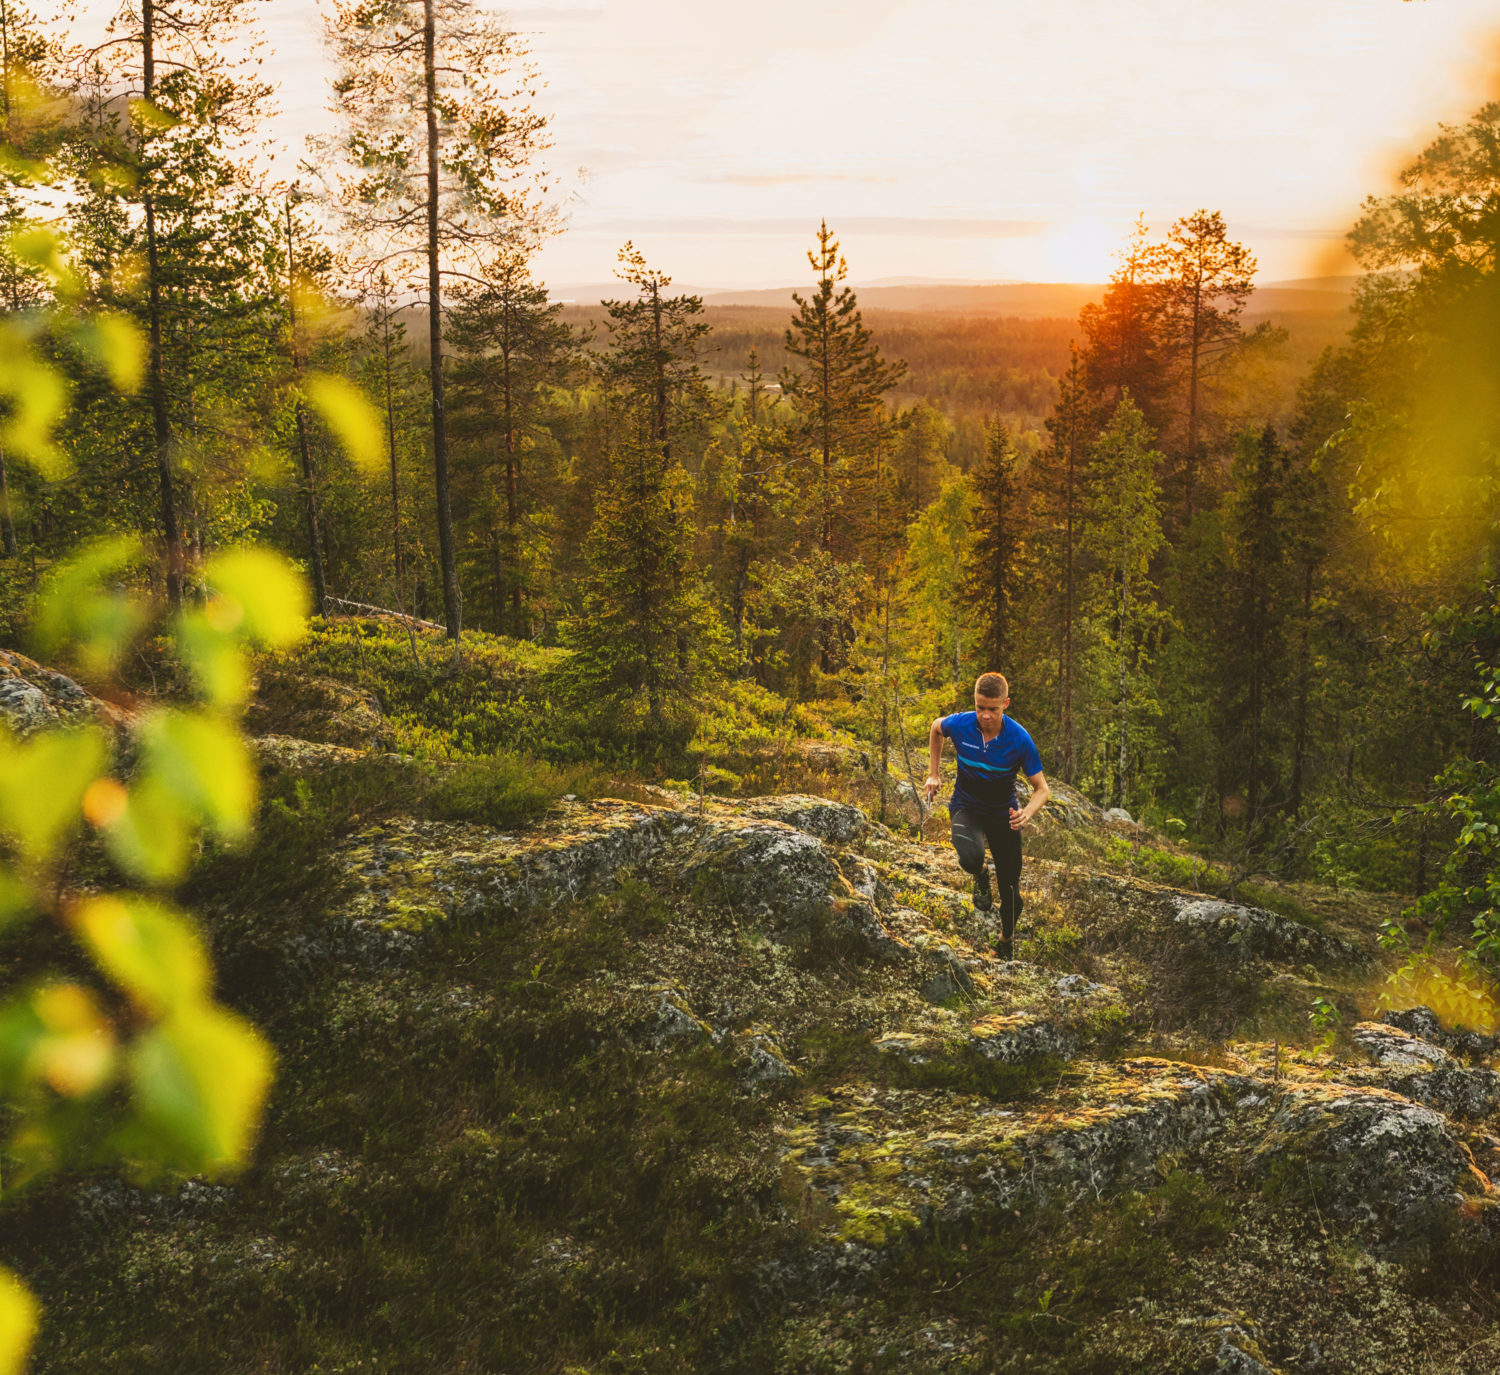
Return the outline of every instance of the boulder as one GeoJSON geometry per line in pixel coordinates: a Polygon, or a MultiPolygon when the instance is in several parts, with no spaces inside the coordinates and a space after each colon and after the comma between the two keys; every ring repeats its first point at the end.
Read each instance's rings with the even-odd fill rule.
{"type": "Polygon", "coordinates": [[[24,737],[39,730],[70,725],[99,724],[116,733],[121,733],[130,725],[131,713],[91,694],[70,677],[45,667],[14,651],[0,650],[0,722],[16,735],[24,737]]]}
{"type": "Polygon", "coordinates": [[[1178,933],[1195,941],[1216,962],[1241,963],[1254,959],[1301,964],[1347,964],[1364,962],[1365,957],[1347,942],[1263,908],[1175,893],[1170,898],[1173,926],[1178,933]]]}

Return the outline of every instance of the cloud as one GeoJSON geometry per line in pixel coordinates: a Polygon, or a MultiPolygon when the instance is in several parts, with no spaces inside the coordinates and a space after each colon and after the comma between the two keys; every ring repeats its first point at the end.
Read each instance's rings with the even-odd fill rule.
{"type": "MultiPolygon", "coordinates": [[[[835,217],[831,226],[836,234],[853,233],[882,236],[946,239],[999,239],[1036,237],[1051,228],[1051,221],[882,216],[835,217]]],[[[809,236],[818,229],[814,217],[799,218],[764,218],[694,217],[615,219],[593,223],[575,222],[575,230],[635,234],[650,232],[669,235],[732,235],[797,234],[809,236]]]]}
{"type": "Polygon", "coordinates": [[[767,175],[735,174],[690,178],[689,180],[711,184],[726,184],[754,188],[765,188],[785,185],[824,182],[836,183],[893,184],[898,182],[899,178],[892,176],[833,174],[828,175],[788,173],[767,175]]]}

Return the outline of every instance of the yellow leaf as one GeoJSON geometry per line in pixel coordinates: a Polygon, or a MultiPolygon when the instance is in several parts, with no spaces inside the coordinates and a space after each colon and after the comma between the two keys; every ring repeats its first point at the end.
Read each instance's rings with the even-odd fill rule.
{"type": "Polygon", "coordinates": [[[146,777],[138,780],[130,790],[125,806],[105,830],[106,845],[112,857],[131,874],[148,882],[165,883],[180,877],[188,862],[191,840],[191,816],[181,800],[159,779],[146,777]]]}
{"type": "Polygon", "coordinates": [[[314,408],[356,465],[368,472],[379,469],[384,461],[382,422],[374,408],[358,387],[344,378],[324,373],[312,373],[304,379],[303,389],[308,401],[314,408]]]}
{"type": "Polygon", "coordinates": [[[20,1375],[24,1371],[39,1322],[39,1305],[28,1289],[8,1270],[0,1267],[0,1375],[20,1375]]]}
{"type": "Polygon", "coordinates": [[[257,776],[246,744],[233,726],[211,714],[167,710],[151,713],[137,728],[146,772],[209,828],[224,839],[243,837],[252,823],[257,791],[257,776]]]}
{"type": "Polygon", "coordinates": [[[273,1061],[269,1047],[247,1022],[221,1009],[207,1004],[183,1009],[138,1038],[132,1050],[132,1076],[137,1116],[159,1149],[189,1169],[219,1169],[244,1163],[272,1077],[273,1061]]]}
{"type": "Polygon", "coordinates": [[[10,872],[0,869],[0,931],[4,931],[7,927],[18,923],[33,914],[35,909],[35,899],[32,889],[10,872]]]}
{"type": "Polygon", "coordinates": [[[282,557],[264,549],[244,548],[217,556],[204,570],[205,581],[226,604],[218,609],[226,630],[233,630],[275,649],[293,644],[305,634],[309,594],[302,576],[282,557]]]}
{"type": "Polygon", "coordinates": [[[78,905],[72,919],[95,962],[106,975],[154,1017],[206,998],[211,984],[211,965],[201,938],[186,918],[155,902],[130,895],[100,895],[78,905]]]}
{"type": "Polygon", "coordinates": [[[82,799],[105,765],[109,750],[100,732],[93,728],[43,732],[22,743],[0,734],[0,827],[30,861],[44,865],[81,819],[82,799]]]}
{"type": "Polygon", "coordinates": [[[10,236],[9,249],[14,258],[41,271],[49,280],[59,296],[75,296],[79,289],[76,275],[62,254],[62,239],[55,231],[45,225],[31,224],[18,229],[10,236]]]}

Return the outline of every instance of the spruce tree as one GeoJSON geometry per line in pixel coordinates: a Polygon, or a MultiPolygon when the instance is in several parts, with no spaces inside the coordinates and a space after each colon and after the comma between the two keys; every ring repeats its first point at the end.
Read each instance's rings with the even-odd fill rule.
{"type": "Polygon", "coordinates": [[[1098,717],[1095,728],[1097,777],[1115,806],[1130,806],[1141,772],[1145,729],[1157,706],[1150,673],[1152,651],[1162,620],[1150,571],[1152,559],[1163,544],[1158,474],[1161,456],[1152,446],[1152,436],[1141,413],[1127,392],[1093,448],[1089,494],[1089,517],[1083,543],[1095,566],[1089,593],[1092,687],[1098,717]]]}
{"type": "Polygon", "coordinates": [[[782,393],[794,402],[803,438],[819,465],[814,505],[819,548],[828,554],[835,551],[835,529],[844,494],[844,469],[851,459],[868,459],[884,438],[884,397],[906,374],[905,362],[885,360],[862,319],[853,288],[839,285],[847,275],[847,265],[825,220],[819,225],[817,248],[808,252],[808,261],[818,276],[816,291],[809,297],[793,292],[797,310],[785,336],[785,348],[794,361],[781,372],[782,393]]]}
{"type": "Polygon", "coordinates": [[[977,503],[973,527],[973,543],[967,570],[968,604],[978,609],[978,649],[989,671],[1006,672],[1014,646],[1014,614],[1023,577],[1026,535],[1029,519],[1027,494],[1019,477],[1017,456],[1007,428],[997,421],[990,424],[984,459],[972,479],[977,503]]]}
{"type": "Polygon", "coordinates": [[[528,629],[526,560],[521,522],[534,503],[528,489],[527,456],[536,450],[545,387],[567,381],[583,345],[581,334],[559,319],[562,304],[550,302],[546,288],[533,280],[525,254],[507,250],[486,265],[482,280],[465,286],[450,315],[448,337],[457,359],[454,371],[456,433],[471,435],[484,452],[476,467],[483,487],[490,488],[491,449],[499,447],[501,510],[495,513],[493,500],[479,500],[475,514],[486,527],[483,540],[492,549],[495,627],[520,638],[528,629]]]}
{"type": "Polygon", "coordinates": [[[594,516],[585,551],[587,565],[581,614],[565,626],[565,638],[578,654],[580,690],[632,699],[644,696],[651,728],[661,729],[671,709],[690,699],[703,680],[723,667],[723,635],[715,615],[690,574],[693,484],[682,462],[682,427],[697,424],[710,402],[695,355],[706,329],[699,297],[667,295],[671,277],[650,267],[629,242],[621,251],[619,275],[637,288],[635,299],[605,302],[613,335],[611,352],[599,361],[612,415],[603,482],[594,497],[594,516]]]}

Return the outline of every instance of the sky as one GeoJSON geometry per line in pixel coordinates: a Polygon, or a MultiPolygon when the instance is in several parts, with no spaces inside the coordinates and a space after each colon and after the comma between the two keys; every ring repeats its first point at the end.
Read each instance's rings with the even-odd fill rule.
{"type": "MultiPolygon", "coordinates": [[[[1440,121],[1462,121],[1500,82],[1500,0],[1005,0],[756,0],[526,0],[498,11],[527,38],[546,85],[538,104],[552,115],[548,163],[562,192],[565,230],[542,249],[537,272],[554,287],[607,282],[627,237],[675,281],[702,289],[792,285],[812,277],[804,255],[823,216],[840,239],[854,283],[898,279],[1103,281],[1138,212],[1159,232],[1199,206],[1222,211],[1232,234],[1258,254],[1262,282],[1351,269],[1337,249],[1364,196],[1388,188],[1394,168],[1429,140],[1440,121]]],[[[268,75],[282,84],[279,136],[292,149],[310,129],[326,127],[326,66],[316,0],[267,0],[268,75]]]]}

